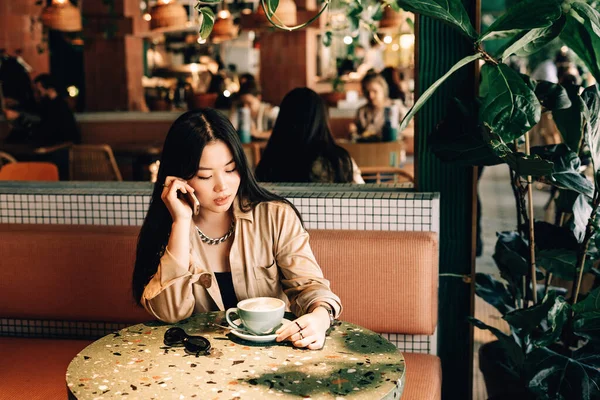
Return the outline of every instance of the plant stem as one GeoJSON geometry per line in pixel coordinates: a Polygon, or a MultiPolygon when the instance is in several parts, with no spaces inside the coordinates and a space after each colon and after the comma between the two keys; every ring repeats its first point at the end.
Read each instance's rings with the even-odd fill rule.
{"type": "MultiPolygon", "coordinates": [[[[532,297],[534,305],[537,304],[537,291],[536,270],[535,247],[535,237],[533,205],[533,192],[532,177],[529,175],[527,176],[528,190],[529,225],[529,239],[530,261],[530,276],[532,288],[532,297]]],[[[530,147],[529,132],[525,132],[525,145],[526,155],[530,156],[530,147]]]]}
{"type": "Polygon", "coordinates": [[[586,257],[586,253],[591,239],[594,233],[594,229],[593,224],[596,218],[598,207],[600,203],[600,193],[596,187],[592,203],[592,211],[586,227],[585,235],[579,251],[577,263],[578,272],[576,268],[576,275],[574,281],[577,281],[575,293],[573,300],[573,306],[577,303],[582,281],[586,257]]]}

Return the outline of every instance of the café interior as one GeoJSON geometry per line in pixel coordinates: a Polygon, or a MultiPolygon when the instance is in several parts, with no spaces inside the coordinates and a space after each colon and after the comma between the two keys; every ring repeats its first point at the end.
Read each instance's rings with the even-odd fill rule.
{"type": "MultiPolygon", "coordinates": [[[[270,398],[385,399],[488,399],[478,364],[478,348],[494,338],[478,335],[467,319],[474,316],[495,327],[500,314],[487,314],[475,297],[475,272],[491,262],[492,243],[487,243],[482,257],[476,257],[478,169],[442,162],[429,150],[429,134],[436,126],[449,99],[459,92],[476,91],[476,70],[467,68],[453,76],[400,132],[398,123],[428,87],[471,49],[461,36],[442,23],[408,11],[383,8],[374,29],[362,23],[354,27],[343,0],[217,1],[175,0],[20,0],[0,3],[0,85],[0,247],[2,276],[0,289],[0,398],[47,399],[169,398],[236,399],[270,398]],[[304,86],[315,92],[326,107],[330,134],[335,144],[347,152],[360,171],[357,179],[342,181],[260,181],[261,186],[289,200],[301,214],[316,260],[345,309],[330,329],[322,351],[309,352],[260,340],[215,323],[215,313],[201,313],[174,325],[157,321],[131,299],[131,284],[137,239],[156,187],[162,189],[160,170],[164,139],[177,118],[188,111],[214,107],[234,124],[250,169],[256,170],[282,115],[287,93],[304,86]],[[19,122],[6,109],[27,113],[17,97],[27,90],[37,97],[35,77],[48,73],[75,120],[78,137],[42,142],[14,141],[19,122]],[[374,135],[357,133],[360,109],[371,101],[363,79],[387,69],[386,95],[395,106],[386,108],[385,117],[395,130],[374,135]],[[289,27],[314,19],[313,23],[295,30],[275,29],[264,14],[263,3],[278,4],[274,18],[289,27]],[[244,97],[256,99],[262,113],[280,111],[259,130],[244,97]],[[181,349],[167,347],[167,327],[182,327],[181,349]],[[214,21],[211,34],[203,35],[201,5],[212,9],[214,21]],[[207,346],[192,335],[199,335],[210,344],[203,357],[188,348],[207,346]]],[[[493,216],[505,212],[485,208],[496,204],[493,167],[485,172],[480,185],[489,190],[483,208],[484,239],[495,240],[493,216]]],[[[474,24],[499,15],[505,8],[486,7],[486,1],[463,1],[474,24]]]]}

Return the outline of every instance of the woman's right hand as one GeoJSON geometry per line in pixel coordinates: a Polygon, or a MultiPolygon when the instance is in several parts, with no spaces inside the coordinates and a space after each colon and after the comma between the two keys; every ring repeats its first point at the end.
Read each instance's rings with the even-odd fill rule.
{"type": "Polygon", "coordinates": [[[167,176],[165,182],[161,198],[169,211],[174,222],[185,220],[189,221],[192,217],[192,208],[183,196],[180,199],[177,195],[178,191],[185,195],[189,192],[194,192],[194,189],[184,180],[180,178],[172,176],[167,176]]]}

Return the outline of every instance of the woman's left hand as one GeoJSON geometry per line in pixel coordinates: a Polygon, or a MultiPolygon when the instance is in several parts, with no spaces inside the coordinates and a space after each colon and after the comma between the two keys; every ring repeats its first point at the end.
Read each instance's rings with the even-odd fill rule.
{"type": "Polygon", "coordinates": [[[292,342],[293,346],[303,348],[305,347],[309,349],[316,350],[323,348],[325,340],[326,333],[330,325],[329,315],[323,307],[318,307],[310,313],[304,315],[274,332],[279,335],[276,339],[277,342],[288,340],[292,342]]]}

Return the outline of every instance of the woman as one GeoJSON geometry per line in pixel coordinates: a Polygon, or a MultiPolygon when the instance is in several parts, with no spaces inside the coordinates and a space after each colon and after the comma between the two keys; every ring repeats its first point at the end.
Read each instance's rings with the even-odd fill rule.
{"type": "Polygon", "coordinates": [[[341,311],[340,300],[330,289],[310,249],[308,237],[297,210],[286,200],[259,187],[248,165],[236,132],[226,117],[211,108],[184,113],[172,125],[165,141],[160,166],[149,209],[139,236],[132,286],[135,299],[153,316],[165,322],[174,323],[196,313],[234,307],[238,301],[248,298],[265,296],[282,298],[292,312],[300,316],[295,322],[279,329],[277,341],[290,340],[295,347],[321,348],[333,317],[337,317],[341,311]],[[187,200],[193,192],[201,204],[195,216],[187,200]]]}
{"type": "MultiPolygon", "coordinates": [[[[279,108],[268,103],[262,101],[261,91],[256,81],[248,80],[241,85],[238,94],[237,92],[238,102],[237,107],[247,107],[250,111],[251,126],[250,131],[251,136],[256,139],[269,139],[274,124],[277,118],[279,108]]],[[[231,120],[234,127],[238,127],[238,117],[237,109],[231,109],[231,120]]]]}
{"type": "Polygon", "coordinates": [[[407,112],[406,108],[400,100],[391,100],[389,97],[388,86],[384,78],[378,74],[367,74],[361,83],[363,94],[367,100],[367,104],[358,109],[355,122],[355,126],[351,128],[361,138],[375,138],[381,140],[382,136],[382,131],[385,121],[385,107],[394,107],[397,111],[398,118],[398,123],[403,119],[407,112]]]}
{"type": "Polygon", "coordinates": [[[336,144],[329,127],[327,109],[323,100],[316,92],[307,88],[296,88],[285,96],[280,107],[280,112],[274,127],[273,132],[256,169],[256,176],[259,181],[272,182],[318,182],[341,183],[364,183],[359,168],[346,150],[336,144]]]}

